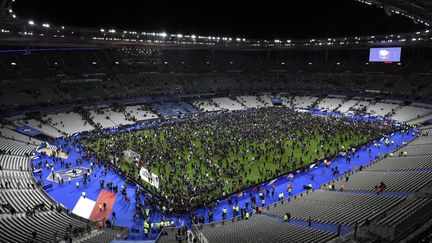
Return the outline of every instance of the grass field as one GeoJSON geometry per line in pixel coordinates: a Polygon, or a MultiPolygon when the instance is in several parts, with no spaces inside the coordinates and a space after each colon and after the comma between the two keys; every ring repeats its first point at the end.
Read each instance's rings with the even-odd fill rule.
{"type": "MultiPolygon", "coordinates": [[[[352,130],[336,133],[333,137],[320,133],[318,128],[305,134],[302,130],[294,131],[294,137],[291,133],[270,136],[264,141],[259,143],[251,140],[237,141],[231,137],[222,142],[220,137],[208,136],[211,128],[207,127],[196,130],[192,133],[181,125],[179,131],[175,134],[155,129],[145,130],[115,135],[111,138],[101,138],[91,142],[83,141],[90,148],[98,155],[107,156],[112,160],[114,159],[108,148],[113,146],[117,146],[120,140],[122,150],[130,149],[139,153],[153,151],[149,149],[140,149],[151,146],[156,149],[171,151],[173,155],[171,159],[155,161],[149,161],[147,167],[161,178],[161,185],[160,190],[169,197],[176,195],[185,195],[192,194],[190,190],[191,186],[200,186],[208,189],[206,194],[200,197],[206,202],[237,191],[241,189],[270,179],[321,159],[328,158],[336,154],[344,148],[351,146],[356,146],[371,140],[371,137],[352,130]],[[217,147],[228,142],[230,149],[221,155],[211,155],[208,151],[217,151],[217,147]],[[185,143],[175,147],[170,143],[174,138],[178,141],[186,141],[185,143]],[[218,187],[212,186],[212,182],[220,182],[218,187]]],[[[119,163],[122,171],[137,176],[138,170],[132,161],[125,158],[120,158],[119,163]]]]}

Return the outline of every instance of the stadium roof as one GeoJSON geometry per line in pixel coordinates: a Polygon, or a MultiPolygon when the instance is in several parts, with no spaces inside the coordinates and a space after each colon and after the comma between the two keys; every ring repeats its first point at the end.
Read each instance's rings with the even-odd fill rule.
{"type": "Polygon", "coordinates": [[[422,23],[428,26],[432,25],[432,1],[428,0],[356,0],[366,4],[370,4],[384,9],[388,15],[395,14],[400,14],[407,17],[412,19],[416,23],[422,23]]]}
{"type": "MultiPolygon", "coordinates": [[[[337,48],[345,46],[357,46],[396,45],[400,46],[424,43],[428,45],[432,44],[432,31],[426,27],[424,31],[409,33],[396,33],[388,35],[355,36],[338,38],[330,38],[287,40],[276,39],[270,40],[239,38],[225,36],[207,36],[146,32],[106,29],[87,28],[67,26],[57,26],[17,17],[12,8],[14,0],[0,0],[0,39],[3,45],[17,45],[31,43],[35,46],[51,45],[58,42],[61,47],[79,44],[86,46],[90,44],[98,46],[107,45],[112,47],[127,46],[165,47],[222,48],[302,48],[322,47],[329,48],[337,48]]],[[[362,3],[383,8],[388,15],[397,14],[410,18],[416,23],[428,26],[432,25],[432,2],[424,0],[354,0],[362,3]]]]}

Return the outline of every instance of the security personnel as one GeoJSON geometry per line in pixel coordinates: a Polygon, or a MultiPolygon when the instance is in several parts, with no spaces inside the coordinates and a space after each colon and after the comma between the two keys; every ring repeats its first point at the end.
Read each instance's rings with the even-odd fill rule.
{"type": "Polygon", "coordinates": [[[147,236],[149,227],[150,226],[147,221],[144,221],[144,227],[143,225],[145,235],[147,236]]]}
{"type": "Polygon", "coordinates": [[[175,226],[174,220],[171,220],[170,226],[172,227],[176,227],[175,226]]]}
{"type": "Polygon", "coordinates": [[[265,201],[265,199],[262,199],[261,203],[262,201],[262,207],[264,207],[265,201]]]}
{"type": "Polygon", "coordinates": [[[249,219],[250,215],[249,211],[248,213],[247,211],[245,217],[247,219],[249,219]]]}
{"type": "Polygon", "coordinates": [[[144,232],[146,239],[148,237],[148,233],[149,233],[148,229],[144,228],[144,232]]]}
{"type": "Polygon", "coordinates": [[[286,213],[283,217],[284,222],[285,221],[288,221],[288,215],[286,213]]]}
{"type": "Polygon", "coordinates": [[[145,211],[147,217],[149,217],[149,211],[151,211],[147,208],[145,211]]]}
{"type": "Polygon", "coordinates": [[[222,214],[223,221],[224,220],[226,219],[227,211],[227,210],[224,206],[222,214]]]}

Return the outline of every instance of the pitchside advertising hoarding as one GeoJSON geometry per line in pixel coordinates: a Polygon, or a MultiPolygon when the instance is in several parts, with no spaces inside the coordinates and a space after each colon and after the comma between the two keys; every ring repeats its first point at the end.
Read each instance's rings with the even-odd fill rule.
{"type": "Polygon", "coordinates": [[[383,47],[381,48],[371,48],[370,50],[370,54],[369,61],[372,62],[392,63],[393,62],[400,62],[401,56],[401,47],[383,47]]]}
{"type": "Polygon", "coordinates": [[[146,168],[142,167],[140,170],[139,174],[141,178],[141,179],[150,184],[156,188],[159,188],[159,180],[158,176],[153,173],[150,173],[146,168]]]}

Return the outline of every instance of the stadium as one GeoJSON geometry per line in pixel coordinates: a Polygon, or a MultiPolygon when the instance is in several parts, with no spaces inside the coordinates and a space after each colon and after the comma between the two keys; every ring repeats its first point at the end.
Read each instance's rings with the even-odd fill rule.
{"type": "MultiPolygon", "coordinates": [[[[343,9],[351,13],[378,13],[377,20],[337,32],[338,37],[329,37],[332,32],[314,21],[315,32],[291,34],[294,38],[282,38],[276,27],[267,29],[268,34],[250,38],[241,31],[246,26],[234,27],[222,21],[221,28],[239,35],[207,34],[213,29],[190,15],[190,27],[202,26],[203,32],[157,32],[153,30],[105,27],[98,24],[65,24],[61,21],[42,21],[51,17],[34,17],[37,4],[19,0],[0,0],[0,242],[83,242],[144,243],[195,242],[203,243],[224,242],[432,242],[432,31],[432,3],[420,0],[344,0],[354,9],[343,9]],[[387,31],[374,33],[373,25],[388,25],[387,31]]],[[[140,11],[140,7],[124,3],[133,9],[121,16],[122,6],[111,6],[119,15],[117,21],[140,11]]],[[[164,18],[182,26],[187,23],[154,10],[164,18]]],[[[304,29],[309,25],[298,20],[294,25],[304,29]]],[[[71,11],[83,21],[84,17],[65,7],[64,14],[71,11]]],[[[49,8],[41,12],[57,12],[49,8]]]]}

